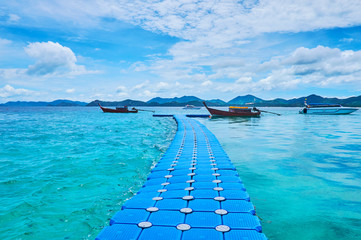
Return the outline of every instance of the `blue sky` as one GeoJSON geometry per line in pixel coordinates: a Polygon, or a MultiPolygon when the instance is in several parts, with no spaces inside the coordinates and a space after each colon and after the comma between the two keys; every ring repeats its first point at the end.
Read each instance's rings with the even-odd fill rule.
{"type": "Polygon", "coordinates": [[[361,95],[361,24],[361,1],[351,0],[293,1],[289,0],[257,1],[248,0],[238,1],[204,1],[182,0],[177,1],[103,0],[50,1],[40,0],[4,1],[0,6],[0,102],[19,100],[44,100],[67,99],[86,101],[131,99],[148,100],[155,96],[170,97],[192,95],[207,99],[219,98],[229,100],[239,95],[252,94],[265,99],[298,97],[313,94],[342,97],[361,95]]]}

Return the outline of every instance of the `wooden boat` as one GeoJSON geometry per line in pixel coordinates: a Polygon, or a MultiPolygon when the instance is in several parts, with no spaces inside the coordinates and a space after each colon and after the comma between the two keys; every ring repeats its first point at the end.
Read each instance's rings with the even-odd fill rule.
{"type": "Polygon", "coordinates": [[[138,110],[134,108],[133,107],[130,111],[127,106],[119,107],[114,108],[116,109],[107,108],[103,107],[98,103],[99,106],[105,114],[106,112],[113,113],[137,113],[138,111],[138,110]]]}
{"type": "Polygon", "coordinates": [[[204,106],[205,106],[212,116],[217,116],[236,117],[256,117],[260,116],[261,112],[261,111],[254,107],[250,108],[251,107],[229,107],[229,111],[225,111],[211,108],[208,107],[205,102],[203,102],[204,106]]]}

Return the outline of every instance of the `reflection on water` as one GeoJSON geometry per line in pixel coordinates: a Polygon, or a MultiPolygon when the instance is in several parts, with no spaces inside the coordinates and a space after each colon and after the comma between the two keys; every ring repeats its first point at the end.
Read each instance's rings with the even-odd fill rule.
{"type": "Polygon", "coordinates": [[[210,121],[225,123],[231,124],[244,123],[248,122],[250,123],[254,122],[253,119],[257,119],[259,118],[251,117],[222,117],[214,116],[210,118],[210,121]]]}

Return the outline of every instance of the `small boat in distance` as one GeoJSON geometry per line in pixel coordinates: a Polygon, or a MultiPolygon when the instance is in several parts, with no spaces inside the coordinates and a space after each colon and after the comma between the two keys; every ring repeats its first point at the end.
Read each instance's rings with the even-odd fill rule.
{"type": "Polygon", "coordinates": [[[100,107],[105,114],[106,112],[113,113],[137,113],[138,111],[138,110],[134,108],[133,107],[130,111],[127,106],[117,107],[114,109],[102,107],[98,102],[99,107],[100,107]]]}
{"type": "Polygon", "coordinates": [[[225,111],[211,108],[207,106],[205,102],[203,102],[204,106],[205,106],[212,116],[217,116],[236,117],[259,117],[261,113],[261,111],[254,107],[236,107],[230,106],[228,111],[225,111]]]}
{"type": "Polygon", "coordinates": [[[347,107],[343,107],[342,105],[338,104],[334,104],[314,103],[306,103],[306,100],[305,102],[305,107],[298,112],[301,114],[305,114],[324,115],[342,115],[349,114],[358,110],[357,108],[347,107]]]}
{"type": "Polygon", "coordinates": [[[193,105],[186,105],[186,106],[182,108],[184,109],[192,109],[196,110],[197,109],[201,109],[201,107],[197,107],[193,105]]]}

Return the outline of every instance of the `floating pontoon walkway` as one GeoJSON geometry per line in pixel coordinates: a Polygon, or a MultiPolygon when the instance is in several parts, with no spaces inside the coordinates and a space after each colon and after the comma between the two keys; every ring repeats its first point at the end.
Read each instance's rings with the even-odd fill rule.
{"type": "Polygon", "coordinates": [[[95,240],[116,240],[120,239],[143,240],[188,240],[192,239],[223,240],[265,240],[266,238],[262,231],[259,219],[255,214],[255,210],[245,189],[233,165],[216,138],[207,128],[194,119],[176,115],[174,117],[178,125],[178,130],[169,148],[162,158],[152,171],[142,189],[122,206],[122,210],[116,213],[110,220],[110,226],[103,229],[95,240]]]}

